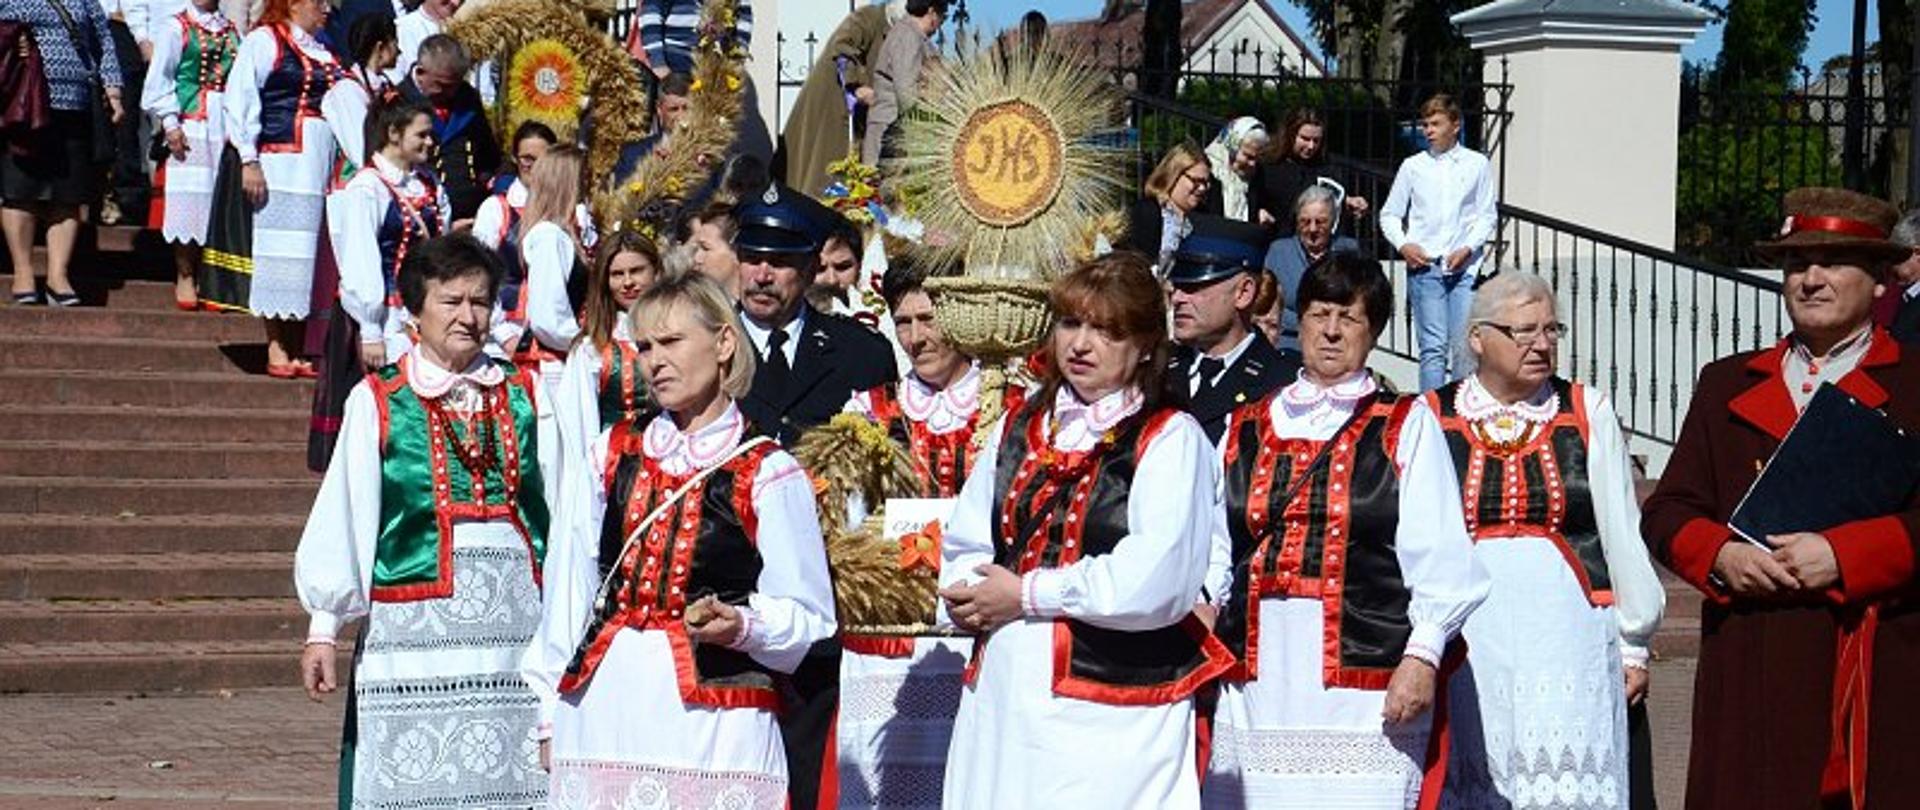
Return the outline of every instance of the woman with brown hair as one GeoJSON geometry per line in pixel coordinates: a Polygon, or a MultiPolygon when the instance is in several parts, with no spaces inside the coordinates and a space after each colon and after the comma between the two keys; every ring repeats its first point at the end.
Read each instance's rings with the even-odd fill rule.
{"type": "Polygon", "coordinates": [[[1214,168],[1203,151],[1189,143],[1180,143],[1170,149],[1144,183],[1142,196],[1131,211],[1128,236],[1123,245],[1148,256],[1155,276],[1163,278],[1170,266],[1170,256],[1192,228],[1191,216],[1203,208],[1213,181],[1214,168]]]}
{"type": "Polygon", "coordinates": [[[654,409],[641,376],[629,310],[663,275],[662,257],[653,241],[637,231],[625,230],[614,232],[600,244],[588,278],[581,331],[567,359],[556,404],[563,451],[567,458],[583,458],[594,437],[622,420],[644,421],[654,409]]]}
{"type": "MultiPolygon", "coordinates": [[[[1347,182],[1348,174],[1331,164],[1326,155],[1326,123],[1318,111],[1308,108],[1298,108],[1285,118],[1282,134],[1269,145],[1274,159],[1261,167],[1259,182],[1263,189],[1261,199],[1270,206],[1269,211],[1277,227],[1277,237],[1292,236],[1295,229],[1292,207],[1303,191],[1327,177],[1351,193],[1351,183],[1347,182]]],[[[1340,208],[1347,216],[1347,226],[1342,232],[1352,234],[1351,222],[1363,217],[1370,208],[1366,198],[1346,192],[1340,201],[1340,208]]],[[[1342,218],[1335,217],[1336,225],[1342,218]]]]}
{"type": "Polygon", "coordinates": [[[947,807],[1063,806],[1196,807],[1199,801],[1192,692],[1231,663],[1194,613],[1209,556],[1215,462],[1211,446],[1197,421],[1160,403],[1168,349],[1166,304],[1159,285],[1136,254],[1116,253],[1084,265],[1056,283],[1050,299],[1057,318],[1048,341],[1049,371],[1034,399],[996,424],[963,488],[944,538],[941,597],[954,626],[979,635],[956,720],[943,789],[947,807]]]}

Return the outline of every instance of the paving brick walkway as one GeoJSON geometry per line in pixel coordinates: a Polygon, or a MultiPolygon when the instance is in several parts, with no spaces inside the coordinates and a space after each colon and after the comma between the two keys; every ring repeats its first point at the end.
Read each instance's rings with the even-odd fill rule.
{"type": "MultiPolygon", "coordinates": [[[[0,808],[50,808],[56,810],[184,810],[213,807],[327,807],[332,805],[342,701],[314,704],[296,689],[261,689],[227,693],[140,697],[84,695],[0,695],[0,804],[0,808]]],[[[1681,659],[1657,663],[1652,697],[1657,777],[1662,808],[1680,808],[1694,662],[1681,659]]]]}

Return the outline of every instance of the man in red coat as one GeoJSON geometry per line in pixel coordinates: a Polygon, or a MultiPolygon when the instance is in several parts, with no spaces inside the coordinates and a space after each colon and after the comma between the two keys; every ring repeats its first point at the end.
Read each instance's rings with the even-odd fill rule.
{"type": "Polygon", "coordinates": [[[1643,531],[1658,559],[1705,594],[1686,807],[1691,809],[1920,808],[1920,638],[1920,601],[1914,600],[1915,542],[1920,539],[1920,499],[1893,514],[1803,533],[1768,538],[1771,550],[1738,539],[1727,525],[1728,517],[1821,384],[1831,383],[1911,429],[1920,427],[1920,348],[1904,348],[1871,323],[1871,309],[1891,266],[1909,253],[1886,239],[1900,213],[1882,200],[1838,189],[1800,189],[1786,195],[1787,220],[1777,241],[1757,246],[1784,269],[1784,296],[1793,331],[1773,348],[1726,357],[1703,369],[1677,444],[1657,489],[1644,506],[1643,531]]]}

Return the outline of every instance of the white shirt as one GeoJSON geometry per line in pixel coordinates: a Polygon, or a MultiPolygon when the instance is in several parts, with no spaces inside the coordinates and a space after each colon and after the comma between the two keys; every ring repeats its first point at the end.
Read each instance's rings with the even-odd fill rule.
{"type": "Polygon", "coordinates": [[[356,167],[364,165],[367,159],[364,129],[373,93],[378,93],[389,86],[387,76],[377,73],[369,75],[363,66],[354,66],[323,95],[320,109],[334,135],[336,143],[349,162],[356,167]]]}
{"type": "Polygon", "coordinates": [[[540,344],[558,353],[566,353],[581,330],[567,292],[568,281],[575,269],[578,254],[573,237],[558,225],[551,222],[539,222],[527,231],[522,247],[526,270],[527,326],[540,344]]]}
{"type": "Polygon", "coordinates": [[[1788,348],[1783,359],[1783,377],[1797,411],[1804,410],[1821,385],[1827,383],[1836,384],[1855,369],[1868,352],[1873,338],[1873,328],[1869,325],[1830,348],[1824,357],[1814,358],[1798,335],[1790,337],[1788,348]]]}
{"type": "Polygon", "coordinates": [[[1460,144],[1441,154],[1425,151],[1406,158],[1399,168],[1386,201],[1380,208],[1381,233],[1397,250],[1410,243],[1419,245],[1443,269],[1446,255],[1463,247],[1473,251],[1461,272],[1477,272],[1486,243],[1492,238],[1497,222],[1496,197],[1489,161],[1485,156],[1460,144]]]}
{"type": "Polygon", "coordinates": [[[1202,360],[1212,356],[1204,353],[1197,354],[1188,375],[1189,396],[1197,396],[1203,384],[1208,385],[1216,384],[1235,363],[1251,344],[1255,335],[1250,332],[1224,355],[1218,358],[1222,363],[1221,368],[1211,380],[1202,380],[1200,370],[1202,360]]]}
{"type": "MultiPolygon", "coordinates": [[[[798,309],[794,318],[782,328],[787,336],[782,348],[789,370],[794,367],[799,339],[805,329],[809,307],[803,303],[798,309]]],[[[762,325],[742,311],[741,321],[755,349],[757,358],[765,362],[772,329],[762,325]]]]}
{"type": "MultiPolygon", "coordinates": [[[[386,343],[389,359],[394,359],[411,343],[404,330],[409,319],[403,308],[388,306],[386,280],[388,271],[379,248],[379,233],[396,189],[409,198],[420,199],[426,195],[426,182],[419,173],[410,172],[377,153],[371,165],[361,170],[344,188],[326,197],[328,232],[340,271],[340,306],[358,324],[363,344],[386,343]]],[[[443,188],[436,188],[437,225],[441,234],[447,230],[450,208],[443,188]]],[[[424,223],[415,222],[414,246],[425,240],[418,231],[424,223]]]]}
{"type": "MultiPolygon", "coordinates": [[[[910,420],[923,424],[935,435],[946,435],[970,426],[978,409],[981,384],[979,365],[976,360],[960,378],[944,388],[937,388],[909,370],[898,387],[898,402],[901,412],[910,420]]],[[[875,415],[871,392],[861,391],[855,393],[843,410],[873,419],[875,415]]]]}

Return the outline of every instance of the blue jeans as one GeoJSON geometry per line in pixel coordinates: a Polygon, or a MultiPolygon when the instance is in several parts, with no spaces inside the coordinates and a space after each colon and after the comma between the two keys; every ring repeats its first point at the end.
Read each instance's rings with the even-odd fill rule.
{"type": "Polygon", "coordinates": [[[1465,374],[1467,363],[1462,359],[1467,321],[1473,295],[1473,273],[1443,273],[1428,269],[1410,275],[1408,281],[1408,301],[1414,316],[1419,362],[1419,383],[1422,392],[1433,390],[1465,374]]]}

